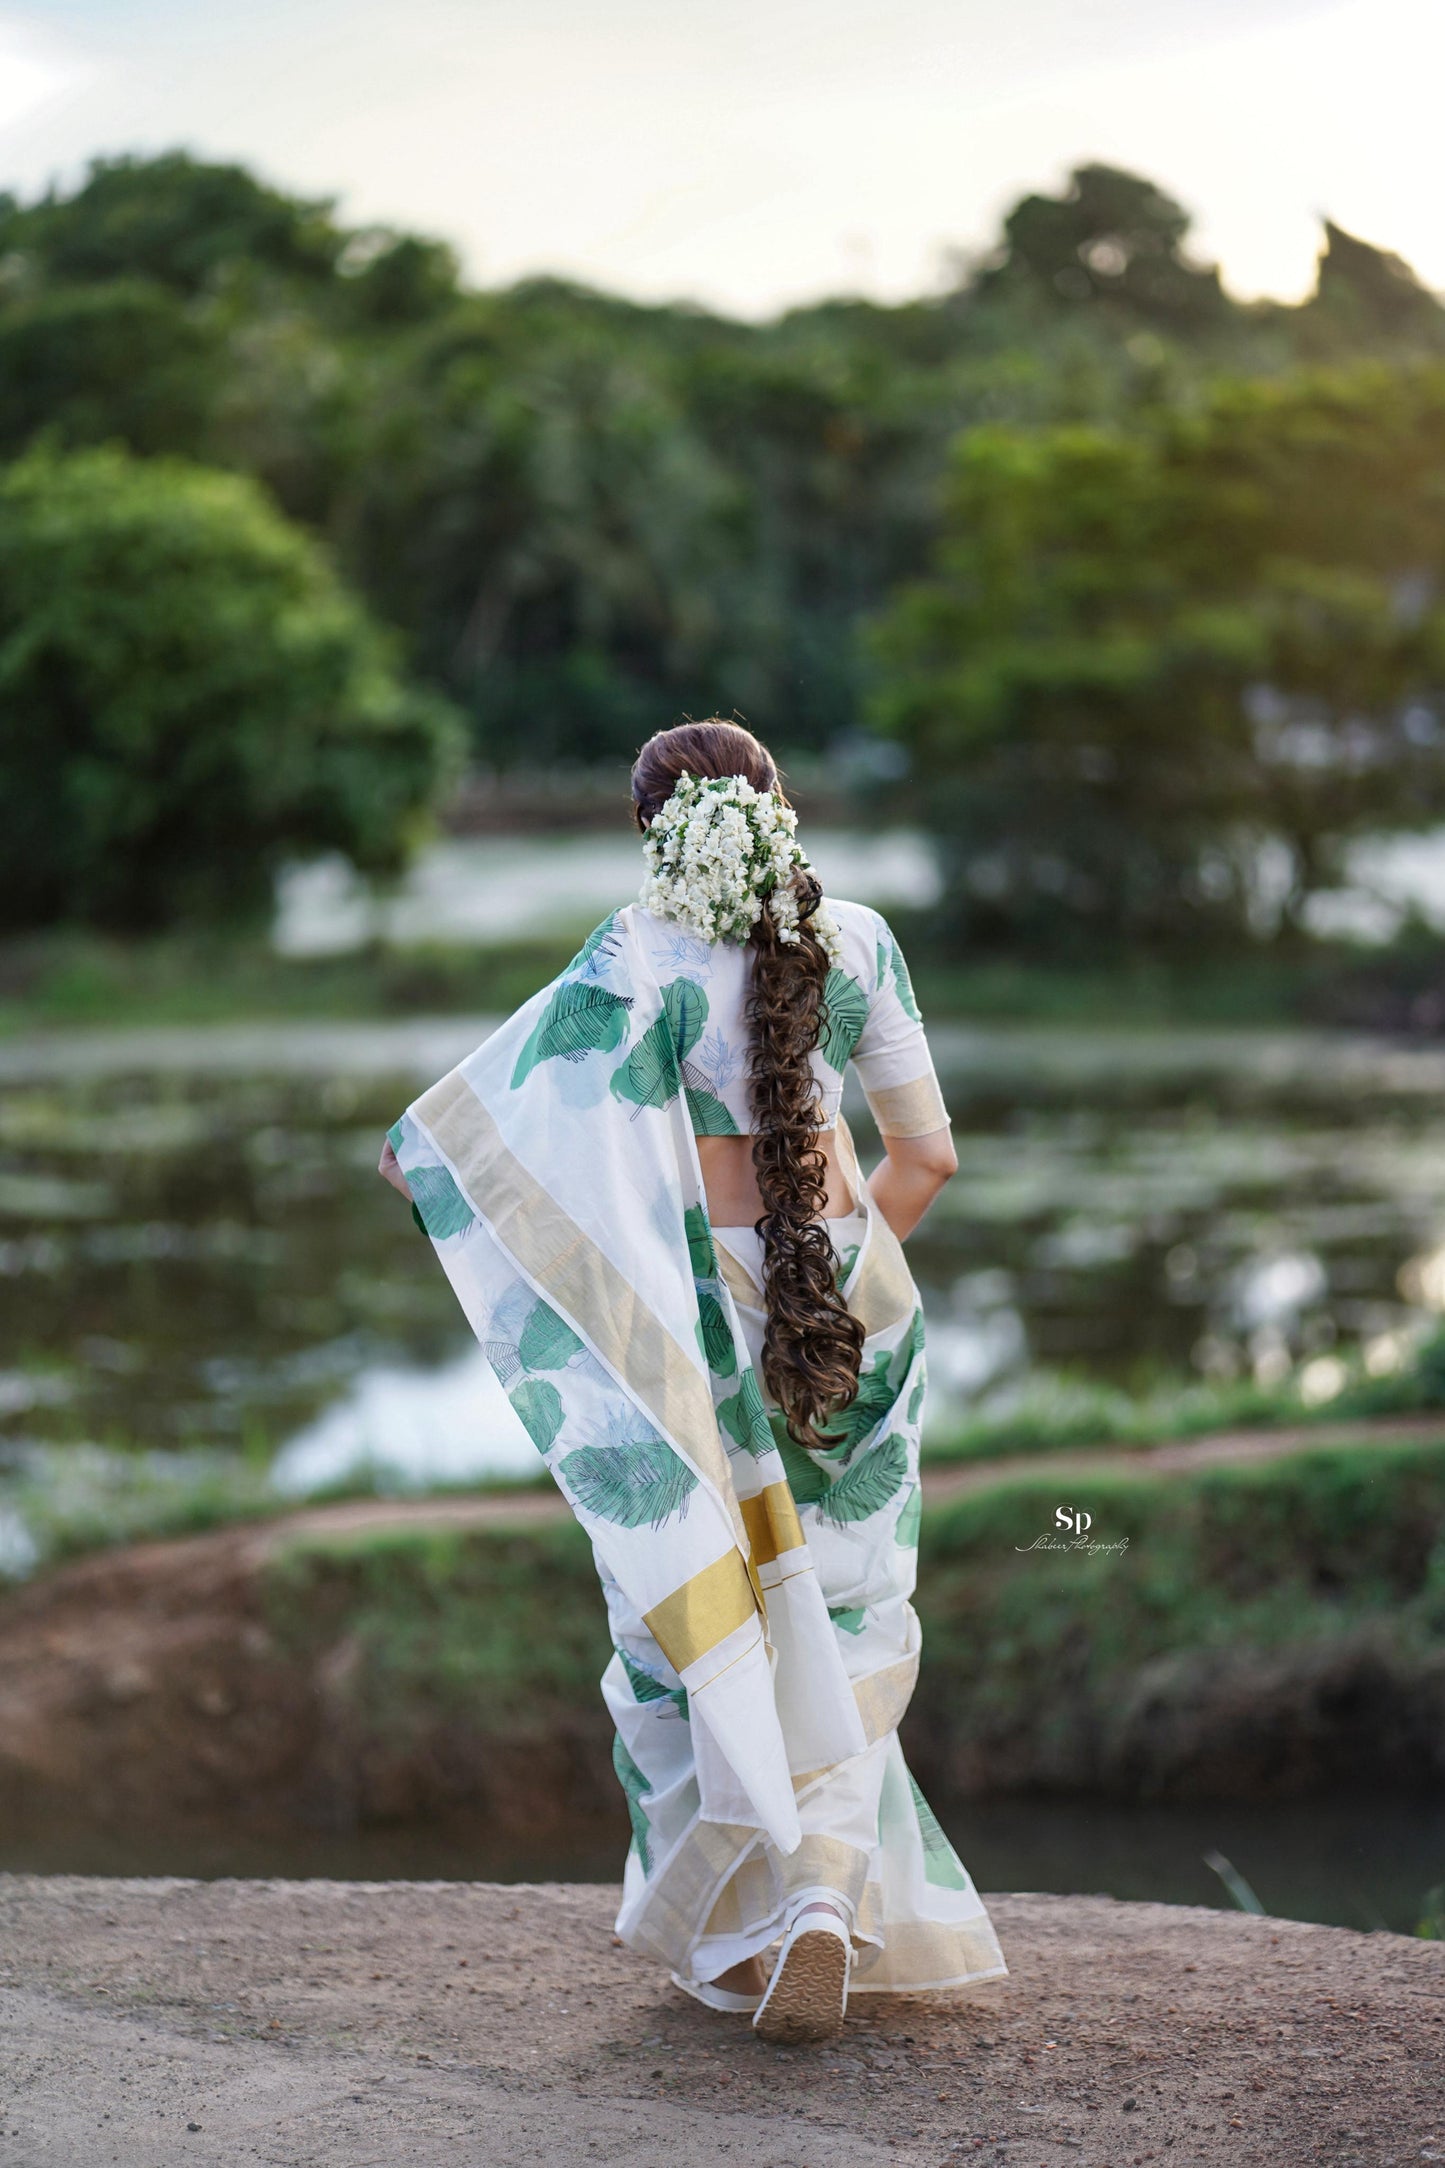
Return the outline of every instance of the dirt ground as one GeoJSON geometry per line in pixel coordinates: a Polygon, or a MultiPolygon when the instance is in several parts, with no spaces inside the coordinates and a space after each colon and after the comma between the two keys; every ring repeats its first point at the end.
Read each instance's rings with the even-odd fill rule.
{"type": "Polygon", "coordinates": [[[767,2049],[743,2019],[713,2017],[610,1939],[615,1890],[588,1886],[0,1878],[0,2163],[6,2168],[171,2168],[174,2163],[276,2168],[563,2167],[609,2161],[639,2168],[862,2168],[885,2162],[932,2168],[978,2160],[1034,2168],[1143,2168],[1143,2164],[1390,2168],[1445,2158],[1445,1946],[1205,1910],[1018,1894],[991,1900],[1012,1975],[967,1995],[856,1999],[842,2041],[821,2050],[767,2049]]]}

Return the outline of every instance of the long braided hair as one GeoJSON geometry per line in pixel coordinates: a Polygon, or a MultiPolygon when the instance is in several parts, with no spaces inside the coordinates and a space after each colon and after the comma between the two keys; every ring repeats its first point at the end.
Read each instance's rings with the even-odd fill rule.
{"type": "MultiPolygon", "coordinates": [[[[808,923],[820,905],[822,890],[813,874],[800,869],[793,875],[800,939],[783,943],[766,908],[749,936],[754,955],[747,1019],[752,1035],[748,1087],[753,1121],[753,1163],[764,1210],[754,1226],[763,1244],[766,1321],[762,1363],[764,1382],[786,1417],[789,1434],[801,1446],[825,1450],[831,1442],[821,1427],[856,1395],[865,1333],[837,1290],[835,1252],[820,1213],[826,1197],[827,1163],[819,1147],[820,1109],[810,1058],[827,1023],[824,991],[830,959],[808,923]]],[[[711,718],[658,732],[643,746],[632,771],[633,814],[643,832],[686,772],[706,779],[741,775],[759,791],[781,789],[775,761],[752,733],[737,723],[711,718]]]]}

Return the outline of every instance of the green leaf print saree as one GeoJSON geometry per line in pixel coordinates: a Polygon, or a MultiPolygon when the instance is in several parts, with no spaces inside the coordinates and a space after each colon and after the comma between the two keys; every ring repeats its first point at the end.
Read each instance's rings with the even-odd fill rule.
{"type": "Polygon", "coordinates": [[[859,1959],[853,1992],[949,1987],[1004,1971],[987,1913],[908,1773],[895,1733],[916,1679],[921,1638],[914,1609],[924,1348],[919,1300],[899,1244],[856,1180],[867,1228],[841,1284],[867,1335],[859,1397],[833,1423],[825,1452],[802,1452],[771,1416],[748,1346],[761,1316],[761,1290],[712,1237],[695,1140],[699,1084],[689,1058],[708,1017],[705,985],[655,968],[629,906],[611,915],[562,974],[402,1115],[390,1137],[420,1218],[515,1409],[595,1548],[616,1653],[601,1684],[618,1733],[615,1761],[633,1827],[617,1931],[692,1988],[769,1945],[803,1892],[836,1892],[851,1913],[859,1959]]]}

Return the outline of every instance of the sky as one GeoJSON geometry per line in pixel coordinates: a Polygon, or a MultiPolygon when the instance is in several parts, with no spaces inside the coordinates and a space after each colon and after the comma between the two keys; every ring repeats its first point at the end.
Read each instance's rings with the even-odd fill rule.
{"type": "Polygon", "coordinates": [[[1407,257],[1430,284],[1445,289],[1445,219],[1437,215],[1438,105],[1445,55],[1442,0],[953,0],[419,0],[0,0],[0,184],[25,194],[78,177],[91,155],[184,146],[203,156],[239,159],[286,188],[336,199],[347,222],[381,222],[445,236],[479,284],[546,270],[647,299],[687,298],[752,317],[839,291],[892,300],[938,289],[952,260],[988,247],[1008,206],[1029,189],[1057,190],[1073,165],[1095,158],[1148,174],[1196,215],[1192,245],[1238,295],[1296,299],[1312,286],[1321,214],[1407,257]]]}

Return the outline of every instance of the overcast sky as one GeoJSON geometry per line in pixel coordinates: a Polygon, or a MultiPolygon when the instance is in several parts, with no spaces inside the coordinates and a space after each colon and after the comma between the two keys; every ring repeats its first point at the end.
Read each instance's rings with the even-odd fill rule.
{"type": "Polygon", "coordinates": [[[185,145],[204,155],[242,159],[286,187],[339,198],[342,215],[445,234],[485,284],[548,269],[648,298],[687,296],[754,315],[829,291],[897,298],[936,285],[946,250],[987,245],[1006,207],[1027,188],[1055,188],[1072,164],[1094,157],[1147,172],[1197,214],[1196,245],[1238,293],[1296,297],[1311,285],[1320,212],[1411,259],[1431,283],[1445,288],[1445,226],[1438,178],[1445,7],[1434,0],[860,0],[356,0],[0,0],[0,184],[28,191],[76,174],[93,153],[185,145]]]}

